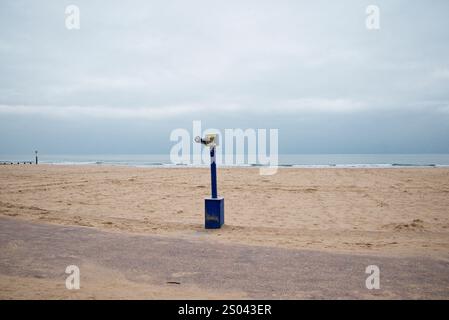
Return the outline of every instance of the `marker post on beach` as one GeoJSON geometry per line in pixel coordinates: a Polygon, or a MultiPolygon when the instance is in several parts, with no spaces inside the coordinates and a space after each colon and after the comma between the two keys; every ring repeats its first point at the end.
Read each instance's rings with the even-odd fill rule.
{"type": "Polygon", "coordinates": [[[200,137],[195,137],[195,142],[200,143],[210,148],[211,167],[211,197],[205,199],[205,229],[215,229],[220,228],[224,223],[224,197],[218,197],[217,188],[216,160],[215,148],[217,144],[217,135],[213,134],[208,134],[204,139],[200,137]]]}

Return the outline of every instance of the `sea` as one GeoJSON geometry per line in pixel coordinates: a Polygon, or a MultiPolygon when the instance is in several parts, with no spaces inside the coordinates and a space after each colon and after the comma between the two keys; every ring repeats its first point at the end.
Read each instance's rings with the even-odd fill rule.
{"type": "MultiPolygon", "coordinates": [[[[449,167],[449,154],[280,154],[278,160],[278,167],[307,168],[393,168],[416,167],[449,167]]],[[[71,155],[67,154],[61,155],[39,153],[39,163],[45,164],[66,165],[106,165],[121,166],[162,168],[167,167],[201,167],[210,165],[207,160],[200,164],[195,164],[190,161],[179,162],[170,160],[170,154],[88,154],[75,154],[71,155]]],[[[23,155],[4,155],[0,154],[0,163],[14,163],[28,161],[35,161],[35,154],[23,155]]],[[[222,164],[218,160],[217,165],[224,167],[257,167],[264,166],[256,162],[250,162],[246,157],[244,162],[239,164],[222,164]]]]}

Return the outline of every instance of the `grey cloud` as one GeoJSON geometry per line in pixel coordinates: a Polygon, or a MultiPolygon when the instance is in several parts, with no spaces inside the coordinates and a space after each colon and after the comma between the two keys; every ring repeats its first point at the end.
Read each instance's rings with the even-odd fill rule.
{"type": "MultiPolygon", "coordinates": [[[[281,132],[304,134],[298,123],[312,131],[316,130],[343,137],[336,141],[338,150],[353,150],[382,149],[372,140],[395,126],[407,132],[391,147],[385,147],[385,152],[405,150],[416,141],[424,152],[427,147],[420,137],[432,131],[434,141],[439,141],[432,150],[448,152],[448,146],[436,133],[448,132],[449,80],[449,22],[446,17],[449,7],[447,0],[435,1],[430,4],[399,0],[374,2],[381,8],[381,31],[368,31],[365,27],[365,8],[371,1],[178,1],[80,1],[18,1],[0,3],[0,126],[9,121],[8,130],[17,131],[14,139],[21,135],[18,124],[33,116],[63,133],[65,129],[60,123],[75,123],[82,118],[110,133],[117,121],[131,132],[137,121],[146,120],[150,129],[143,131],[153,134],[158,120],[158,132],[166,133],[188,120],[199,119],[209,120],[215,127],[245,125],[249,127],[277,125],[281,132]],[[75,4],[81,9],[81,30],[69,32],[64,25],[64,9],[67,4],[75,4]],[[364,134],[367,146],[344,138],[363,122],[364,134]],[[343,115],[346,129],[328,131],[328,123],[318,120],[333,118],[339,124],[343,115]],[[365,125],[375,118],[379,122],[374,126],[365,125]],[[425,118],[424,127],[415,124],[425,118]]],[[[323,138],[315,141],[324,153],[330,148],[323,138]]],[[[3,140],[0,145],[2,149],[9,149],[14,142],[3,140]]],[[[305,149],[300,146],[294,149],[280,145],[281,149],[296,152],[305,149]]],[[[79,131],[81,141],[84,133],[79,131]]]]}

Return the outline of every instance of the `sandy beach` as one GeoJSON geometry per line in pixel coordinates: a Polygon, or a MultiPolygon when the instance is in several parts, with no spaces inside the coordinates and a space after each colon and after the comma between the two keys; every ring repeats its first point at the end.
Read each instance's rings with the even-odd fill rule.
{"type": "Polygon", "coordinates": [[[447,267],[449,256],[449,169],[442,168],[374,169],[305,169],[283,168],[274,176],[261,176],[256,168],[219,168],[219,194],[225,197],[225,226],[216,230],[204,230],[204,198],[210,195],[209,169],[177,168],[142,168],[111,166],[6,165],[0,167],[0,299],[246,299],[250,298],[285,299],[348,298],[352,299],[431,298],[448,298],[447,267]],[[364,288],[366,266],[374,264],[382,267],[382,291],[374,292],[364,288]],[[81,266],[82,290],[66,290],[64,269],[71,264],[81,266]]]}
{"type": "MultiPolygon", "coordinates": [[[[141,1],[123,2],[75,1],[71,3],[23,0],[1,4],[0,80],[0,300],[27,299],[98,299],[235,300],[275,300],[326,299],[449,300],[449,54],[449,2],[385,1],[376,4],[357,1],[194,1],[141,1]]],[[[145,305],[145,313],[200,319],[204,305],[188,308],[184,300],[171,305],[155,302],[161,310],[145,305]]],[[[277,310],[302,315],[304,306],[282,303],[277,310]]]]}
{"type": "Polygon", "coordinates": [[[219,230],[204,230],[204,198],[209,195],[209,169],[169,168],[139,168],[112,166],[91,166],[23,165],[0,167],[0,215],[16,219],[62,225],[78,225],[116,232],[161,235],[179,238],[196,239],[200,235],[213,242],[357,254],[375,254],[401,256],[429,256],[443,258],[449,256],[449,169],[440,168],[380,169],[281,169],[274,176],[260,176],[258,170],[251,168],[219,169],[219,194],[225,197],[225,226],[219,230]]]}

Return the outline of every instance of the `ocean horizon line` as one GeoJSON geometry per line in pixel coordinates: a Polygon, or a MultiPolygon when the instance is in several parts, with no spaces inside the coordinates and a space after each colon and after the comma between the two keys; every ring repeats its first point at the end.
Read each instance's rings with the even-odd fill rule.
{"type": "MultiPolygon", "coordinates": [[[[416,167],[449,167],[449,154],[437,154],[433,153],[431,154],[280,154],[277,163],[271,163],[271,166],[276,166],[282,168],[393,168],[416,167]]],[[[39,154],[39,163],[43,164],[66,165],[108,165],[138,167],[160,167],[164,168],[171,167],[206,167],[209,165],[208,160],[199,164],[191,161],[185,162],[172,162],[168,154],[39,154]]],[[[270,164],[263,164],[256,161],[249,161],[247,154],[243,163],[223,163],[219,157],[216,164],[222,167],[263,167],[270,166],[270,164]]],[[[0,155],[0,163],[13,163],[34,161],[34,155],[0,155]]]]}

